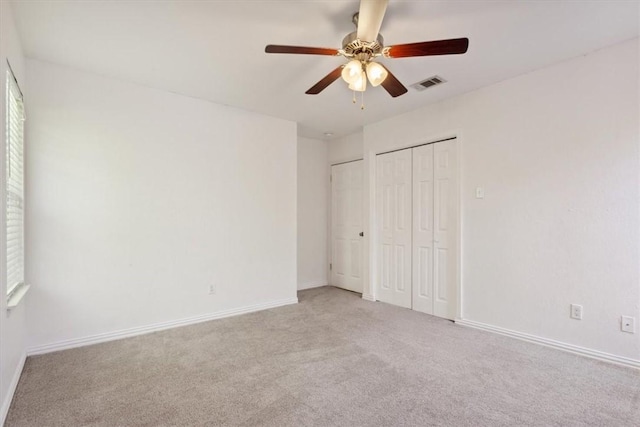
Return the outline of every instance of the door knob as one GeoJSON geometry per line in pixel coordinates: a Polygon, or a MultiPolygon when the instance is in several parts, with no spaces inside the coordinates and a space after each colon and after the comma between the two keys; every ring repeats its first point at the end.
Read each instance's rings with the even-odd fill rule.
{"type": "Polygon", "coordinates": [[[365,236],[364,235],[364,232],[360,232],[359,235],[361,237],[365,236]]]}

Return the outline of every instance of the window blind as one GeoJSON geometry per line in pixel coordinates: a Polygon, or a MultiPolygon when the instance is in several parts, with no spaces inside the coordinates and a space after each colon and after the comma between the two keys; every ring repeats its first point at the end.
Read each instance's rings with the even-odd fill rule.
{"type": "Polygon", "coordinates": [[[16,288],[24,283],[24,213],[23,209],[24,187],[23,157],[24,127],[24,115],[22,95],[12,74],[8,71],[6,87],[6,169],[6,261],[7,283],[7,294],[10,295],[16,288]]]}

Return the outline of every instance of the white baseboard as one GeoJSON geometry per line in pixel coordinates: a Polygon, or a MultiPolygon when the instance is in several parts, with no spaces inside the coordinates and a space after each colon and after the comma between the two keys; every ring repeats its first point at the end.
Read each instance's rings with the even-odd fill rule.
{"type": "Polygon", "coordinates": [[[158,323],[150,325],[132,328],[63,341],[37,346],[27,349],[27,356],[36,355],[85,346],[131,337],[164,330],[234,316],[278,307],[298,303],[298,298],[290,298],[252,305],[234,309],[220,311],[213,313],[172,321],[158,323]]]}
{"type": "Polygon", "coordinates": [[[603,361],[617,364],[638,369],[640,369],[640,360],[615,355],[583,347],[554,340],[511,330],[470,320],[460,319],[456,319],[455,323],[465,326],[487,331],[521,340],[538,344],[603,361]]]}
{"type": "Polygon", "coordinates": [[[363,293],[361,298],[369,301],[376,302],[376,300],[372,295],[363,293]]]}
{"type": "Polygon", "coordinates": [[[328,286],[326,281],[320,281],[314,282],[316,281],[312,282],[311,282],[299,284],[297,289],[298,291],[310,289],[324,286],[328,286]]]}
{"type": "Polygon", "coordinates": [[[24,353],[21,358],[15,371],[3,402],[0,411],[0,426],[4,426],[5,421],[9,411],[11,403],[17,387],[21,375],[23,370],[27,355],[28,354],[24,353]]]}

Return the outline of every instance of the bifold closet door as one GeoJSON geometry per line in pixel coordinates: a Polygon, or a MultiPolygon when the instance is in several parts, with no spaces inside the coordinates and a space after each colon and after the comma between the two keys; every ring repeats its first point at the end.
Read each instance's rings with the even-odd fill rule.
{"type": "Polygon", "coordinates": [[[434,300],[433,293],[434,221],[434,144],[413,148],[413,242],[412,283],[413,298],[412,303],[413,309],[424,313],[433,314],[433,304],[434,300]]]}
{"type": "Polygon", "coordinates": [[[413,148],[413,309],[449,319],[455,318],[457,281],[457,227],[458,221],[457,144],[456,139],[413,148]]]}
{"type": "Polygon", "coordinates": [[[363,175],[362,160],[332,166],[332,251],[331,284],[352,291],[362,293],[362,236],[360,235],[363,230],[362,209],[362,187],[363,175]]]}
{"type": "Polygon", "coordinates": [[[412,158],[411,149],[406,149],[377,156],[377,173],[376,186],[378,239],[377,240],[377,264],[378,300],[411,309],[412,299],[411,273],[412,207],[412,158]]]}

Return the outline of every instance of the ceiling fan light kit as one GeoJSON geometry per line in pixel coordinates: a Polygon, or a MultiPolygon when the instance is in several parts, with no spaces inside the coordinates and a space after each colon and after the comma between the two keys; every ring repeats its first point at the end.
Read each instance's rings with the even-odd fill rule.
{"type": "Polygon", "coordinates": [[[361,78],[362,70],[362,65],[360,61],[356,60],[351,60],[342,68],[341,76],[346,83],[350,85],[354,84],[357,80],[361,78]]]}
{"type": "Polygon", "coordinates": [[[348,88],[354,91],[360,92],[364,92],[366,90],[367,84],[367,79],[365,71],[364,70],[359,73],[359,75],[353,82],[348,84],[348,88]]]}
{"type": "Polygon", "coordinates": [[[367,89],[367,79],[372,87],[382,86],[393,98],[407,93],[407,88],[383,65],[374,60],[381,56],[388,58],[399,58],[441,55],[462,54],[467,51],[469,42],[468,38],[463,38],[413,43],[385,47],[383,38],[379,31],[389,0],[361,0],[359,12],[353,15],[352,21],[356,26],[357,30],[344,37],[341,49],[277,45],[266,45],[265,53],[303,54],[341,56],[349,60],[346,64],[339,66],[313,86],[306,93],[312,95],[318,94],[336,80],[341,77],[354,92],[363,92],[367,89]]]}
{"type": "Polygon", "coordinates": [[[384,67],[379,64],[375,62],[369,62],[366,66],[366,71],[369,81],[373,87],[379,86],[386,79],[388,75],[388,71],[384,67]]]}

